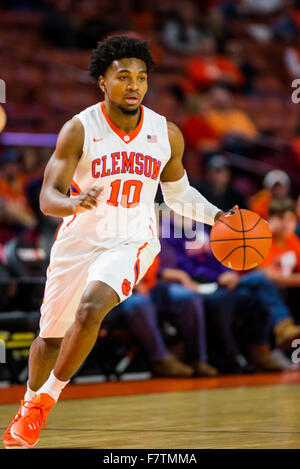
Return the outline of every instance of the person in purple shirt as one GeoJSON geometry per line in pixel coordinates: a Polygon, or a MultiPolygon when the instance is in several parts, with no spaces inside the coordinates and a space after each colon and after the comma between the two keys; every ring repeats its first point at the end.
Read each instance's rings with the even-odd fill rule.
{"type": "MultiPolygon", "coordinates": [[[[281,371],[284,367],[271,356],[270,341],[271,333],[270,310],[276,308],[280,298],[276,289],[262,272],[252,272],[242,276],[218,262],[210,249],[208,233],[201,224],[193,225],[194,238],[187,237],[183,228],[182,234],[169,218],[166,223],[162,222],[161,233],[160,274],[163,280],[172,282],[177,281],[189,289],[196,292],[205,291],[203,284],[209,284],[211,291],[203,295],[209,336],[213,337],[214,347],[217,352],[215,366],[222,372],[250,372],[249,362],[256,370],[271,371],[281,371]]],[[[181,220],[177,215],[175,219],[180,224],[181,220]]]]}

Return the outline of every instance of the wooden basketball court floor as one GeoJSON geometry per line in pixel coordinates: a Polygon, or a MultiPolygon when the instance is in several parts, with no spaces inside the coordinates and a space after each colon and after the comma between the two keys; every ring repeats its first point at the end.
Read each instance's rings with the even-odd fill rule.
{"type": "MultiPolygon", "coordinates": [[[[183,380],[150,380],[146,382],[124,383],[98,383],[94,385],[70,385],[64,397],[51,412],[47,420],[47,428],[43,430],[37,448],[51,448],[146,449],[233,448],[300,448],[300,372],[282,374],[183,380]]],[[[2,434],[18,407],[19,403],[0,405],[0,429],[2,434]]],[[[6,392],[0,389],[0,402],[9,402],[12,397],[23,393],[24,387],[12,387],[6,392]]]]}

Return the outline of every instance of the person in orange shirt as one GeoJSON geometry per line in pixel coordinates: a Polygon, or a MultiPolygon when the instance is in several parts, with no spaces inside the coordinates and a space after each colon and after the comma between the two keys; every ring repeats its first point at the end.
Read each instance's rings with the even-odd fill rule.
{"type": "Polygon", "coordinates": [[[211,125],[220,137],[225,137],[229,135],[233,136],[234,135],[249,140],[255,140],[258,135],[256,127],[246,113],[240,110],[235,107],[232,94],[226,89],[220,86],[215,86],[210,92],[210,110],[207,111],[206,118],[207,122],[211,125]]]}
{"type": "Polygon", "coordinates": [[[268,219],[269,213],[269,207],[272,200],[277,200],[284,199],[288,196],[290,189],[291,182],[289,176],[282,170],[275,169],[268,172],[263,181],[263,188],[251,197],[249,203],[249,209],[261,215],[264,219],[268,219]]]}
{"type": "Polygon", "coordinates": [[[36,219],[30,207],[25,194],[26,175],[21,170],[21,166],[18,154],[11,149],[0,161],[0,168],[1,172],[0,179],[0,223],[1,227],[0,232],[0,241],[5,242],[27,230],[30,230],[34,228],[36,224],[36,219]]]}
{"type": "Polygon", "coordinates": [[[201,152],[212,152],[218,150],[220,142],[220,138],[215,130],[206,120],[206,103],[199,94],[192,94],[186,101],[186,105],[185,107],[186,113],[185,117],[180,124],[180,127],[184,136],[187,148],[193,150],[198,150],[201,152]]]}
{"type": "MultiPolygon", "coordinates": [[[[294,306],[299,304],[300,270],[300,241],[295,232],[297,222],[296,209],[294,201],[288,198],[283,199],[275,199],[270,203],[269,214],[269,222],[273,238],[270,252],[258,268],[263,269],[269,280],[282,289],[287,299],[287,303],[294,306]],[[293,296],[293,304],[288,300],[291,295],[293,296]]],[[[292,338],[300,337],[300,326],[296,325],[292,316],[281,308],[273,319],[275,326],[274,330],[278,337],[279,342],[285,342],[285,339],[289,339],[289,346],[292,338]]],[[[293,313],[296,313],[298,308],[293,308],[293,313]]]]}
{"type": "Polygon", "coordinates": [[[216,44],[214,38],[210,37],[202,38],[201,45],[200,54],[191,58],[187,62],[187,73],[197,89],[204,89],[217,84],[223,84],[232,85],[238,87],[244,83],[244,78],[242,73],[239,69],[236,64],[224,56],[216,53],[216,44]]]}
{"type": "Polygon", "coordinates": [[[300,287],[300,241],[295,232],[297,222],[297,218],[295,204],[293,200],[287,198],[280,200],[273,200],[270,205],[269,214],[269,222],[273,238],[272,245],[269,254],[259,266],[263,267],[269,278],[283,288],[296,287],[300,287]]]}

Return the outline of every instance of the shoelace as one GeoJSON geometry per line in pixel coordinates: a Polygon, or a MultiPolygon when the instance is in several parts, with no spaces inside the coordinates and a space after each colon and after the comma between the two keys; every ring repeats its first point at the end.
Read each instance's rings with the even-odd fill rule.
{"type": "MultiPolygon", "coordinates": [[[[21,409],[14,415],[13,420],[11,425],[17,421],[17,419],[18,421],[21,416],[22,418],[21,409]]],[[[21,401],[21,405],[23,406],[24,401],[21,401]]]]}
{"type": "Polygon", "coordinates": [[[37,421],[39,422],[40,418],[41,418],[45,428],[46,428],[46,413],[45,406],[38,402],[33,403],[29,401],[23,402],[23,406],[27,409],[31,411],[30,415],[25,414],[24,419],[25,422],[29,425],[33,425],[34,430],[37,421]]]}

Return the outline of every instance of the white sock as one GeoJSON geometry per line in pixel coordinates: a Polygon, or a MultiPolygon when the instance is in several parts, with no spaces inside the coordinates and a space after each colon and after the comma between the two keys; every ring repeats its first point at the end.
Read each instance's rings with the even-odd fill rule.
{"type": "MultiPolygon", "coordinates": [[[[27,388],[26,392],[24,396],[24,401],[30,401],[36,394],[36,392],[30,389],[28,381],[27,382],[27,388]]],[[[22,406],[21,414],[24,415],[24,413],[26,409],[22,406]]]]}
{"type": "Polygon", "coordinates": [[[60,394],[64,388],[69,382],[69,380],[64,382],[57,379],[54,374],[52,370],[48,379],[37,392],[37,394],[45,393],[49,395],[56,401],[57,401],[60,395],[60,394]]]}
{"type": "Polygon", "coordinates": [[[24,397],[24,401],[30,401],[36,394],[36,392],[30,389],[28,381],[27,382],[27,389],[24,397]]]}

